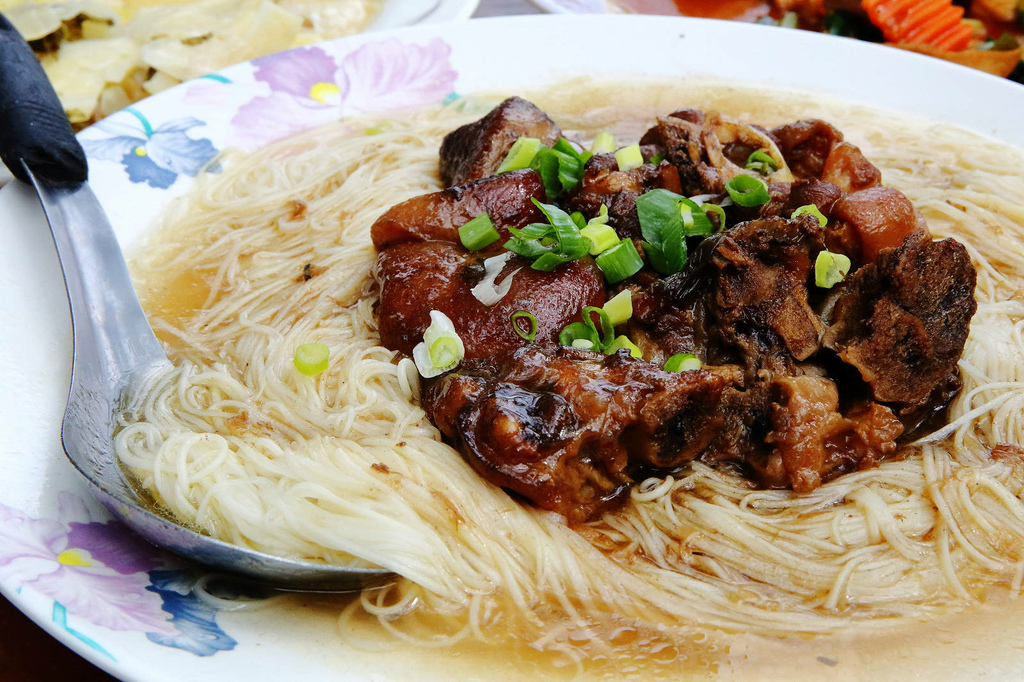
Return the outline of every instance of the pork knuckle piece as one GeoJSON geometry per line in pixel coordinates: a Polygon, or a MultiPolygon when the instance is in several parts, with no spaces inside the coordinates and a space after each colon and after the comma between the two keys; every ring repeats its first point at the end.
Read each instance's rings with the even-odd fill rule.
{"type": "Polygon", "coordinates": [[[503,101],[482,119],[454,130],[445,137],[440,148],[440,174],[445,185],[450,187],[487,176],[496,172],[512,146],[519,137],[530,137],[539,139],[542,145],[551,146],[561,137],[561,130],[546,114],[529,101],[518,97],[512,97],[503,101]]]}
{"type": "Polygon", "coordinates": [[[381,252],[393,244],[406,241],[442,240],[452,242],[460,242],[458,228],[483,213],[487,213],[504,241],[509,238],[508,227],[521,227],[544,219],[543,213],[531,202],[532,197],[542,201],[545,197],[543,183],[540,176],[532,170],[524,169],[474,181],[458,186],[412,198],[394,206],[377,219],[371,227],[371,239],[377,250],[381,252]]]}
{"type": "Polygon", "coordinates": [[[974,297],[976,273],[965,246],[952,239],[933,241],[925,235],[911,234],[899,248],[883,250],[875,262],[862,268],[849,279],[833,310],[831,323],[823,338],[823,345],[836,351],[841,359],[856,368],[870,387],[875,400],[893,405],[903,413],[908,413],[921,406],[954,375],[969,332],[970,321],[977,307],[974,297]]]}

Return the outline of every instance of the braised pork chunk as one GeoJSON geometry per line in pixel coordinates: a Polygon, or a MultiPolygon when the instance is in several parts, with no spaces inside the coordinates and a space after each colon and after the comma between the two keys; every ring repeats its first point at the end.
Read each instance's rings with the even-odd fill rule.
{"type": "Polygon", "coordinates": [[[658,119],[630,153],[636,164],[624,168],[613,153],[585,154],[580,144],[560,150],[574,162],[494,174],[518,137],[529,136],[551,146],[563,133],[544,113],[526,101],[512,97],[482,119],[450,133],[442,143],[440,173],[451,188],[392,207],[373,227],[380,298],[377,315],[383,344],[405,354],[422,341],[434,313],[444,313],[465,347],[460,364],[424,380],[423,406],[431,420],[484,478],[576,523],[619,505],[634,480],[679,470],[695,460],[732,468],[762,486],[808,492],[833,478],[899,455],[903,443],[943,410],[959,389],[957,366],[974,312],[975,272],[965,247],[952,239],[933,241],[922,218],[902,192],[880,185],[881,174],[833,125],[810,119],[768,130],[712,112],[684,109],[658,119]],[[494,241],[471,252],[460,239],[458,227],[486,212],[495,226],[494,241]],[[503,293],[494,299],[478,296],[489,263],[496,266],[503,293]],[[609,265],[609,253],[634,251],[640,262],[622,276],[609,265]],[[662,209],[638,212],[637,201],[656,195],[662,209]],[[611,298],[629,298],[628,310],[601,310],[611,298]],[[558,171],[557,186],[545,175],[558,171]]]}

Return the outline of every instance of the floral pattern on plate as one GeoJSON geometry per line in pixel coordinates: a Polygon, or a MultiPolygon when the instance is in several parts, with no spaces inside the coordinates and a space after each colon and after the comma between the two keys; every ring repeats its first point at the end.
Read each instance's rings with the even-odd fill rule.
{"type": "Polygon", "coordinates": [[[31,589],[53,600],[53,621],[67,633],[110,659],[116,658],[92,636],[69,625],[69,617],[111,630],[139,632],[155,643],[178,648],[203,657],[235,647],[236,642],[216,624],[216,611],[198,598],[195,588],[202,574],[186,568],[143,541],[118,522],[97,519],[81,498],[64,490],[58,494],[59,510],[56,519],[36,518],[0,503],[0,580],[18,585],[20,590],[31,589]]]}
{"type": "Polygon", "coordinates": [[[186,134],[189,130],[206,124],[193,117],[174,119],[154,129],[148,119],[134,108],[127,108],[126,112],[134,116],[137,127],[126,125],[124,116],[104,120],[94,125],[97,129],[115,134],[104,139],[83,139],[82,144],[90,159],[99,159],[122,163],[132,183],[148,183],[152,188],[165,189],[171,187],[182,174],[193,178],[218,153],[210,139],[194,138],[186,134]]]}
{"type": "Polygon", "coordinates": [[[424,45],[408,44],[392,39],[367,43],[344,55],[333,55],[320,46],[302,48],[253,60],[253,82],[237,81],[226,83],[224,78],[201,79],[190,85],[184,101],[188,104],[202,106],[238,106],[231,122],[231,133],[227,144],[251,150],[270,142],[350,115],[412,108],[438,102],[452,94],[457,76],[449,61],[451,47],[436,37],[424,45]]]}

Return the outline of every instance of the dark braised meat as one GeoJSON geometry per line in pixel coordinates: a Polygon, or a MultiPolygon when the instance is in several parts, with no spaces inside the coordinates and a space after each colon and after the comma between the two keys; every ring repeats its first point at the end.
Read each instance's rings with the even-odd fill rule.
{"type": "MultiPolygon", "coordinates": [[[[465,346],[466,355],[457,369],[424,381],[424,407],[431,420],[483,477],[575,522],[586,521],[617,504],[635,479],[679,470],[694,460],[735,468],[765,487],[807,492],[844,473],[872,467],[939,419],[960,387],[957,366],[973,316],[976,274],[965,247],[951,239],[933,242],[921,216],[900,191],[880,186],[880,172],[829,123],[810,119],[768,130],[714,113],[683,109],[660,119],[640,140],[643,166],[621,172],[613,154],[593,155],[556,202],[563,210],[594,218],[604,203],[618,237],[632,239],[648,265],[611,286],[589,254],[542,272],[503,248],[512,228],[548,220],[530,199],[545,200],[543,180],[531,169],[491,176],[517,137],[528,135],[550,145],[561,135],[556,125],[530,103],[513,97],[482,119],[450,134],[442,146],[441,172],[448,182],[469,182],[395,206],[374,224],[371,235],[378,250],[379,332],[385,346],[408,354],[423,338],[432,310],[446,314],[465,346]],[[769,198],[724,206],[728,230],[705,237],[706,227],[688,232],[678,225],[694,215],[686,206],[676,218],[671,196],[657,195],[662,232],[640,229],[635,200],[655,188],[727,205],[725,184],[742,173],[764,181],[769,198]],[[583,306],[598,306],[625,288],[632,294],[630,319],[601,335],[601,352],[560,345],[559,332],[589,349],[594,342],[577,336],[583,306]],[[483,252],[469,253],[459,241],[458,226],[487,211],[502,237],[483,252]],[[485,276],[485,260],[506,253],[498,283],[516,271],[507,294],[485,306],[471,291],[485,276]],[[528,342],[512,327],[511,316],[525,310],[537,318],[537,338],[528,342]],[[677,256],[670,270],[652,260],[671,227],[677,256]],[[690,352],[702,363],[699,369],[664,370],[667,359],[690,352]],[[838,254],[850,258],[850,272],[821,281],[814,264],[838,268],[838,254]],[[817,206],[826,224],[811,213],[792,218],[798,207],[817,206]],[[620,350],[625,335],[643,357],[620,350]],[[776,170],[764,163],[764,153],[779,164],[776,170]]],[[[560,247],[569,218],[562,214],[559,230],[543,231],[525,251],[526,233],[513,245],[519,252],[535,254],[560,247]]]]}
{"type": "Polygon", "coordinates": [[[496,254],[469,253],[458,244],[440,241],[398,243],[383,251],[378,259],[375,275],[380,287],[378,327],[382,342],[389,348],[410,354],[429,325],[431,309],[441,311],[451,319],[464,342],[467,358],[500,357],[516,350],[527,343],[513,329],[510,318],[518,310],[533,310],[538,324],[536,343],[555,345],[559,331],[572,321],[578,320],[583,306],[601,306],[605,301],[604,279],[591,258],[575,260],[551,272],[532,270],[526,260],[512,256],[497,279],[499,283],[516,270],[509,292],[493,306],[485,306],[470,292],[484,277],[483,259],[496,254]]]}
{"type": "MultiPolygon", "coordinates": [[[[723,193],[726,182],[745,171],[743,167],[750,152],[761,149],[781,163],[782,156],[772,137],[761,128],[740,123],[718,113],[688,109],[675,112],[667,117],[658,117],[657,125],[646,132],[640,143],[655,145],[665,150],[666,159],[678,168],[683,191],[686,195],[723,193]]],[[[794,179],[784,164],[780,163],[780,169],[767,177],[774,182],[788,182],[794,179]]]]}
{"type": "Polygon", "coordinates": [[[375,221],[371,228],[371,239],[379,252],[393,244],[405,241],[441,240],[459,242],[458,228],[482,213],[487,213],[503,238],[509,239],[508,227],[520,227],[543,219],[543,215],[530,199],[534,198],[543,201],[545,197],[543,182],[536,172],[526,169],[484,178],[437,192],[418,196],[394,206],[375,221]]]}
{"type": "Polygon", "coordinates": [[[891,404],[905,414],[922,406],[956,374],[957,365],[969,332],[970,321],[977,308],[974,296],[976,274],[965,246],[952,239],[934,241],[923,235],[910,235],[900,248],[884,250],[875,262],[863,268],[848,280],[832,312],[832,323],[823,338],[823,345],[836,351],[841,359],[856,368],[870,387],[875,401],[891,404]]]}
{"type": "Polygon", "coordinates": [[[561,136],[561,130],[546,114],[529,101],[518,97],[511,97],[502,102],[483,118],[473,123],[463,126],[448,134],[444,139],[440,149],[440,174],[446,186],[458,185],[490,175],[496,172],[513,144],[520,137],[538,138],[543,145],[552,146],[561,136]]]}
{"type": "Polygon", "coordinates": [[[471,362],[429,385],[424,398],[425,410],[444,435],[456,443],[471,464],[488,480],[524,496],[545,509],[563,514],[571,522],[582,522],[607,508],[627,491],[632,479],[629,470],[638,463],[658,466],[693,459],[721,429],[722,419],[715,410],[727,378],[707,370],[673,374],[623,352],[609,356],[566,348],[546,350],[528,346],[506,363],[471,362]]]}
{"type": "Polygon", "coordinates": [[[835,185],[846,192],[855,192],[881,184],[881,172],[865,158],[859,148],[845,141],[841,132],[827,122],[816,119],[810,119],[780,126],[769,131],[796,179],[818,179],[835,185]]]}
{"type": "MultiPolygon", "coordinates": [[[[636,198],[651,189],[661,188],[677,193],[682,192],[677,168],[666,161],[656,165],[648,163],[638,168],[627,171],[620,171],[613,154],[601,154],[594,156],[587,161],[579,188],[569,201],[570,210],[579,211],[588,219],[598,216],[602,203],[608,208],[609,225],[613,227],[620,237],[642,238],[636,207],[636,198]]],[[[645,160],[657,153],[652,147],[642,149],[645,160]]]]}
{"type": "Polygon", "coordinates": [[[820,336],[824,328],[818,316],[809,306],[807,283],[812,277],[813,258],[822,248],[822,229],[815,218],[803,216],[792,221],[776,218],[744,223],[728,231],[717,246],[711,262],[718,272],[712,275],[712,308],[721,338],[726,344],[739,348],[751,371],[763,368],[784,372],[792,360],[804,361],[818,350],[820,336]]]}
{"type": "Polygon", "coordinates": [[[828,378],[809,376],[793,376],[774,379],[769,388],[772,397],[771,416],[772,430],[764,441],[775,446],[774,450],[759,468],[758,472],[762,482],[772,487],[790,487],[797,492],[810,492],[826,481],[842,473],[874,466],[883,458],[896,452],[896,439],[903,431],[903,426],[888,407],[865,401],[854,405],[842,415],[839,409],[839,393],[836,384],[828,378]]]}

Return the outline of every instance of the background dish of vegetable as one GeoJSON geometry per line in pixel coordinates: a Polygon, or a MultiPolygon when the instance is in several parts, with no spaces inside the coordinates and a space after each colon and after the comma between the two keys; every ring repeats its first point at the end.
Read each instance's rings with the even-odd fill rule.
{"type": "Polygon", "coordinates": [[[939,58],[1024,83],[1024,50],[1021,43],[1024,38],[1024,4],[1021,0],[531,0],[545,11],[564,13],[587,13],[616,12],[688,16],[754,22],[815,31],[889,45],[939,58]]]}

